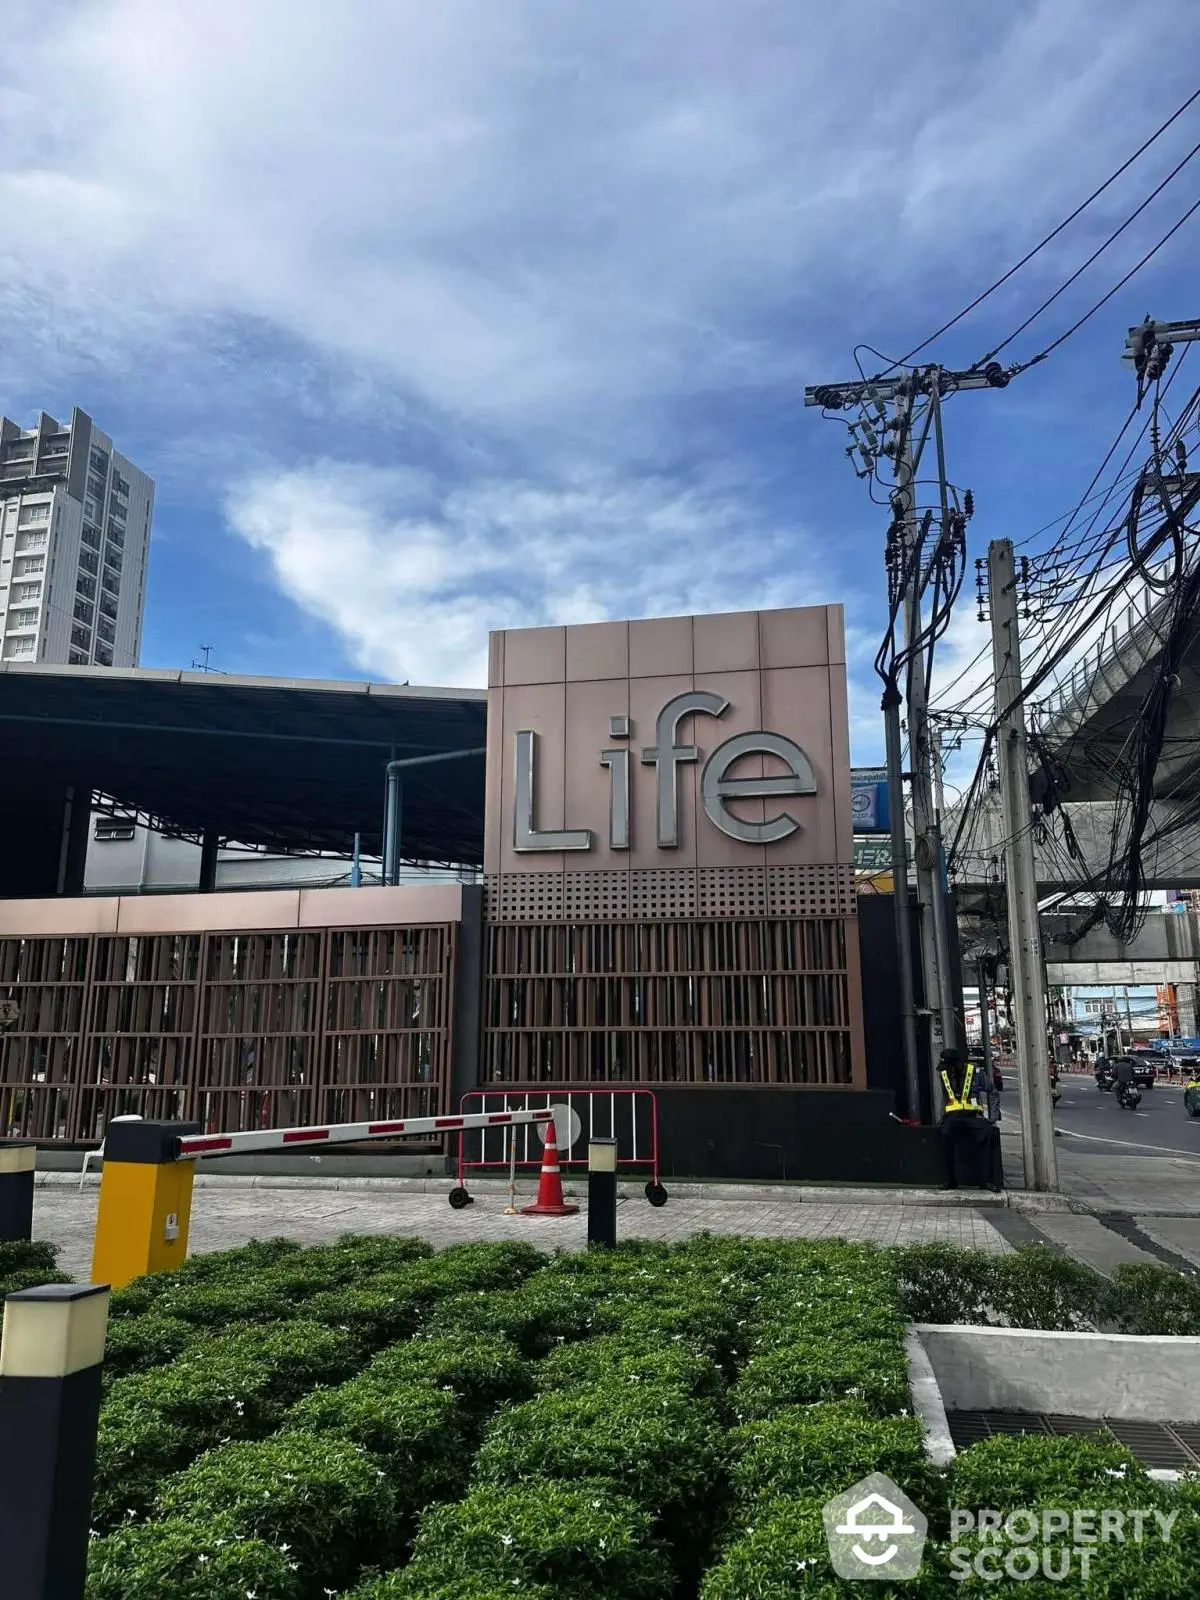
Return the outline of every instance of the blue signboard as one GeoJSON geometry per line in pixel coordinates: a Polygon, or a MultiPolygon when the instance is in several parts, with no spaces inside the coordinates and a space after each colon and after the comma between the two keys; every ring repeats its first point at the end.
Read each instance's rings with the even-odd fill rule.
{"type": "Polygon", "coordinates": [[[886,834],[890,832],[890,819],[886,770],[881,768],[852,769],[852,808],[853,828],[854,834],[886,834]]]}

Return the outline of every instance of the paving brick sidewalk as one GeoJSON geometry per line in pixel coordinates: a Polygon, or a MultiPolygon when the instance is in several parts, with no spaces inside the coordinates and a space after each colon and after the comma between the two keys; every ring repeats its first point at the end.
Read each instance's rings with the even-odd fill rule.
{"type": "MultiPolygon", "coordinates": [[[[190,1241],[193,1252],[228,1248],[254,1237],[287,1236],[306,1244],[328,1242],[347,1232],[417,1235],[439,1248],[466,1240],[522,1238],[549,1249],[583,1249],[586,1236],[585,1214],[553,1219],[503,1215],[504,1196],[482,1195],[473,1206],[457,1212],[450,1209],[444,1195],[294,1188],[245,1190],[211,1187],[195,1191],[190,1241]]],[[[984,1214],[965,1208],[739,1201],[674,1198],[660,1210],[632,1197],[618,1203],[619,1236],[679,1241],[703,1230],[754,1237],[809,1238],[841,1237],[892,1245],[935,1241],[998,1253],[1010,1247],[984,1214]]],[[[34,1234],[60,1245],[62,1270],[83,1280],[89,1271],[97,1196],[96,1188],[39,1187],[35,1201],[34,1234]]]]}

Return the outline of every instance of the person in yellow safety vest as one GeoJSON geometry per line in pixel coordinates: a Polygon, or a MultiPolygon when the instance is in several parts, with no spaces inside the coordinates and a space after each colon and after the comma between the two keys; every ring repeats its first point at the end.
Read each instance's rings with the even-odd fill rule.
{"type": "Polygon", "coordinates": [[[963,1061],[959,1051],[949,1049],[942,1052],[939,1075],[944,1095],[942,1130],[946,1165],[946,1188],[985,1187],[998,1191],[1003,1187],[999,1129],[985,1117],[978,1093],[974,1063],[963,1061]]]}
{"type": "Polygon", "coordinates": [[[984,1109],[975,1092],[975,1064],[969,1061],[963,1065],[957,1051],[947,1050],[942,1052],[940,1077],[944,1092],[944,1114],[967,1113],[977,1113],[984,1109]]]}

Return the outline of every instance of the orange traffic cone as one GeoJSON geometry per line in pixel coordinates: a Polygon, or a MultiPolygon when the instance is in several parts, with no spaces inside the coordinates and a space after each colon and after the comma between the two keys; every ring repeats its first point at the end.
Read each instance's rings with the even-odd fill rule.
{"type": "Polygon", "coordinates": [[[561,1216],[578,1212],[579,1206],[565,1204],[561,1177],[554,1121],[552,1117],[547,1123],[543,1160],[540,1172],[538,1194],[534,1204],[522,1208],[523,1214],[536,1215],[561,1216]]]}

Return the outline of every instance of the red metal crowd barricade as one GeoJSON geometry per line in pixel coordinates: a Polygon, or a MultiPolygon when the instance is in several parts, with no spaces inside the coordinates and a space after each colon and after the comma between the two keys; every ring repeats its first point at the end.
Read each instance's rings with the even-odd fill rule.
{"type": "MultiPolygon", "coordinates": [[[[657,1098],[651,1089],[578,1089],[547,1090],[475,1090],[462,1095],[459,1109],[462,1114],[536,1111],[564,1107],[569,1115],[557,1117],[561,1167],[587,1167],[587,1145],[591,1138],[616,1139],[618,1167],[650,1168],[650,1176],[645,1188],[647,1198],[653,1206],[665,1204],[668,1192],[661,1185],[657,1098]]],[[[511,1128],[478,1128],[459,1133],[457,1161],[457,1191],[463,1204],[467,1203],[465,1176],[470,1169],[500,1171],[541,1167],[543,1139],[532,1124],[511,1128]],[[516,1142],[515,1155],[509,1139],[516,1142]]]]}

